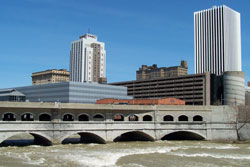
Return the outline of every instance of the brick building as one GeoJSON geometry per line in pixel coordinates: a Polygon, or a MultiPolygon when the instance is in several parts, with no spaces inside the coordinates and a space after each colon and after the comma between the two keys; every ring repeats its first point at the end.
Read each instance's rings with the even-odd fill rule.
{"type": "Polygon", "coordinates": [[[98,100],[97,99],[96,104],[121,104],[138,105],[185,105],[185,101],[184,100],[180,100],[175,98],[164,98],[162,99],[124,99],[120,100],[116,99],[104,99],[98,100]]]}
{"type": "Polygon", "coordinates": [[[181,61],[181,65],[180,66],[166,67],[160,67],[160,68],[155,64],[151,65],[153,66],[142,65],[136,73],[136,80],[145,80],[149,79],[162,78],[171,77],[187,75],[188,69],[187,62],[185,61],[181,61]]]}

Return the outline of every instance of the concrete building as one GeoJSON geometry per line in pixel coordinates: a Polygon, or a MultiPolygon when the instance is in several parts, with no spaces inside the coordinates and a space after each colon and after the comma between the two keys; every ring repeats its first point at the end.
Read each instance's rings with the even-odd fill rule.
{"type": "Polygon", "coordinates": [[[32,85],[36,85],[52,83],[64,82],[68,82],[69,80],[69,72],[65,69],[58,69],[60,70],[54,69],[48,69],[50,70],[43,71],[32,73],[32,85]]]}
{"type": "Polygon", "coordinates": [[[122,82],[110,83],[111,85],[124,86],[128,87],[128,96],[132,96],[136,99],[163,98],[169,98],[171,97],[183,100],[185,99],[186,105],[219,105],[223,104],[230,105],[234,105],[245,104],[245,89],[244,82],[245,84],[244,76],[244,72],[226,72],[220,76],[216,76],[215,74],[211,74],[209,72],[201,74],[196,74],[174,77],[143,80],[128,81],[122,82]]]}
{"type": "Polygon", "coordinates": [[[103,42],[101,42],[97,41],[97,36],[90,34],[86,34],[82,36],[81,35],[79,40],[72,42],[71,46],[70,57],[70,81],[79,82],[96,82],[106,80],[104,79],[99,79],[102,78],[106,78],[106,52],[105,47],[103,42]]]}
{"type": "Polygon", "coordinates": [[[200,11],[194,13],[194,39],[195,43],[194,47],[195,59],[195,73],[197,74],[207,72],[211,72],[212,74],[221,75],[227,71],[242,71],[241,60],[241,30],[240,15],[237,11],[233,10],[228,7],[223,5],[224,6],[215,7],[208,9],[200,11]]]}
{"type": "Polygon", "coordinates": [[[25,95],[18,91],[14,89],[0,89],[0,101],[11,101],[24,102],[25,100],[25,95]]]}
{"type": "Polygon", "coordinates": [[[127,88],[125,87],[106,85],[102,84],[92,83],[66,82],[61,82],[63,83],[46,84],[21,87],[14,88],[24,94],[26,96],[26,100],[32,102],[50,102],[73,103],[91,103],[95,104],[97,100],[105,98],[128,99],[132,99],[132,97],[128,97],[127,94],[127,88]]]}
{"type": "Polygon", "coordinates": [[[186,102],[186,105],[202,105],[219,104],[221,103],[220,98],[222,91],[221,82],[221,78],[216,76],[209,73],[202,74],[197,74],[189,75],[174,77],[163,78],[144,80],[126,81],[124,82],[110,83],[111,85],[122,86],[126,86],[128,89],[128,96],[134,96],[135,99],[160,98],[169,98],[171,97],[187,101],[186,102]]]}
{"type": "Polygon", "coordinates": [[[164,98],[160,99],[128,99],[120,99],[122,100],[114,99],[104,99],[98,100],[97,99],[96,104],[121,104],[138,105],[185,105],[185,101],[184,100],[180,100],[175,98],[164,98]]]}

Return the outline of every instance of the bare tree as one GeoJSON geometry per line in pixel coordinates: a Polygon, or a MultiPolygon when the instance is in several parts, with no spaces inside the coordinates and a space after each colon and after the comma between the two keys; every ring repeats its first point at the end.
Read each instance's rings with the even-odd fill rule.
{"type": "Polygon", "coordinates": [[[234,106],[236,113],[236,117],[235,115],[236,122],[235,126],[237,135],[237,139],[240,140],[241,140],[240,131],[242,128],[248,124],[250,124],[250,105],[237,105],[239,106],[234,106]]]}

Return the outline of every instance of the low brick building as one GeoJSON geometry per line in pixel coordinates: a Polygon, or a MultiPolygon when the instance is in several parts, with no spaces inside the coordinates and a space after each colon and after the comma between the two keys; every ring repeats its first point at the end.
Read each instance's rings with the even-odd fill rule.
{"type": "Polygon", "coordinates": [[[124,99],[120,100],[116,99],[108,98],[107,99],[103,99],[99,100],[96,101],[96,104],[121,104],[138,105],[185,105],[185,101],[183,100],[178,99],[174,98],[170,98],[156,99],[129,99],[131,100],[124,99]]]}
{"type": "Polygon", "coordinates": [[[181,61],[181,66],[165,67],[156,67],[158,66],[156,64],[151,65],[153,66],[142,65],[140,69],[136,71],[136,80],[145,80],[149,79],[164,78],[172,77],[181,76],[187,75],[188,69],[187,62],[183,60],[181,61]]]}

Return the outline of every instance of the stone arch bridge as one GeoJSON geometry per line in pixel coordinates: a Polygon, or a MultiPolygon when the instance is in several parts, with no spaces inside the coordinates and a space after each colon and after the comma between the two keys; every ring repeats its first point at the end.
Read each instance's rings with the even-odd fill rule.
{"type": "Polygon", "coordinates": [[[224,113],[230,111],[230,108],[226,106],[222,107],[200,106],[163,106],[149,105],[145,106],[141,105],[113,105],[91,104],[50,103],[9,102],[0,102],[0,143],[12,136],[22,133],[28,133],[34,136],[34,142],[47,145],[63,143],[70,135],[79,134],[81,142],[93,142],[102,143],[131,140],[148,141],[160,140],[183,139],[211,140],[218,139],[227,140],[236,139],[236,133],[234,127],[233,118],[224,113]]]}

